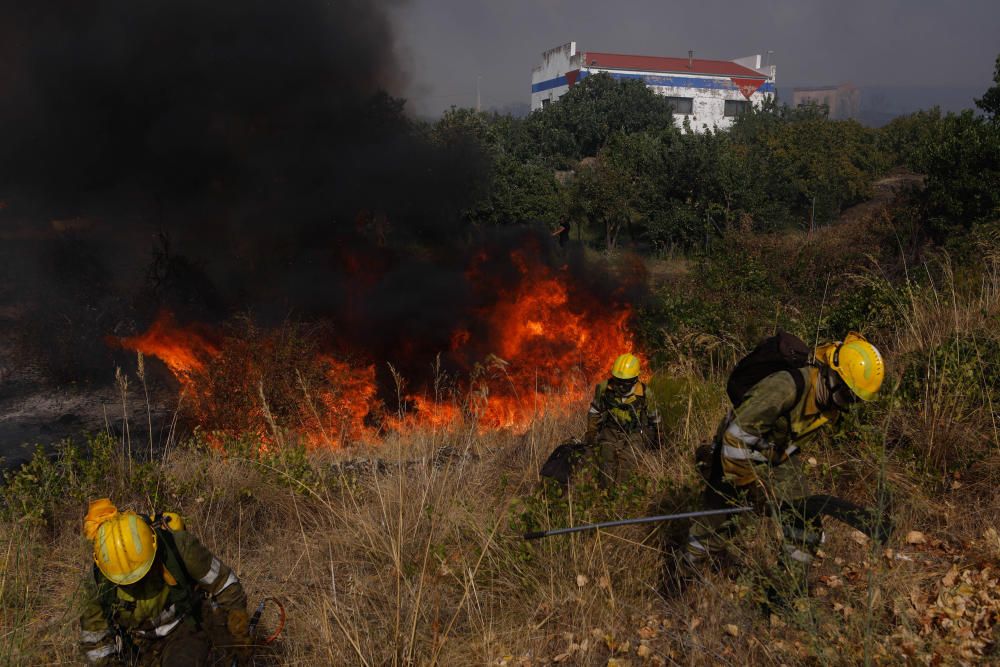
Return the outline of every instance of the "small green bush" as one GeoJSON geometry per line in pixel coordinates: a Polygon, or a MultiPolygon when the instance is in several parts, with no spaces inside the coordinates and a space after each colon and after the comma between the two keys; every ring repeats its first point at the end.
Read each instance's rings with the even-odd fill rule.
{"type": "Polygon", "coordinates": [[[900,388],[901,396],[908,401],[919,403],[928,395],[932,396],[943,394],[966,396],[970,401],[984,404],[996,400],[1000,386],[1000,341],[992,337],[972,334],[954,337],[928,351],[914,352],[903,357],[904,370],[900,388]]]}
{"type": "Polygon", "coordinates": [[[0,494],[0,513],[4,518],[39,525],[50,525],[53,519],[70,504],[84,505],[88,499],[112,495],[124,486],[128,486],[131,495],[137,492],[148,494],[156,488],[156,469],[154,465],[134,463],[125,467],[119,451],[120,444],[105,433],[87,437],[83,446],[70,439],[58,443],[50,454],[41,446],[37,447],[30,461],[18,468],[4,473],[0,494]]]}

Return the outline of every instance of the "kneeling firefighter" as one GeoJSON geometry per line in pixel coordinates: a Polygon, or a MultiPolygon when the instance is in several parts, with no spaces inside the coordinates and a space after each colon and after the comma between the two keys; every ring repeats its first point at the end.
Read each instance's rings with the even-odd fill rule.
{"type": "Polygon", "coordinates": [[[599,470],[599,482],[603,487],[622,482],[634,467],[637,448],[655,448],[659,446],[660,432],[660,418],[650,388],[639,380],[640,370],[640,361],[634,354],[627,353],[619,356],[612,366],[611,377],[596,386],[594,397],[588,412],[588,426],[584,441],[595,452],[599,470]]]}
{"type": "Polygon", "coordinates": [[[151,518],[129,511],[119,512],[107,498],[91,502],[83,533],[93,542],[94,574],[87,578],[85,604],[81,618],[81,647],[89,665],[133,664],[169,667],[208,665],[210,658],[236,659],[240,664],[249,664],[251,650],[245,594],[236,574],[203,546],[183,525],[179,516],[168,512],[151,518]]]}
{"type": "MultiPolygon", "coordinates": [[[[807,568],[823,539],[820,515],[806,510],[806,500],[810,494],[799,454],[821,429],[836,422],[842,412],[858,401],[872,401],[885,378],[883,360],[877,349],[858,333],[849,333],[843,341],[820,346],[813,352],[800,339],[780,331],[776,336],[765,340],[733,370],[727,389],[734,406],[721,423],[704,462],[707,483],[703,495],[703,508],[711,510],[747,503],[778,518],[784,539],[780,560],[783,582],[803,591],[807,568]]],[[[735,533],[739,521],[732,516],[718,515],[696,519],[691,526],[684,560],[692,566],[724,553],[727,539],[735,533]]]]}

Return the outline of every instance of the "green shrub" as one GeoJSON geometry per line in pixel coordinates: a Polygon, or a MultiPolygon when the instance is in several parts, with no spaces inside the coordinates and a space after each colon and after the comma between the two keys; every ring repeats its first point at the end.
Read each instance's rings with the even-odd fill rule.
{"type": "Polygon", "coordinates": [[[977,336],[972,333],[952,338],[928,351],[913,352],[903,357],[902,362],[904,369],[900,387],[901,398],[918,404],[927,396],[948,395],[965,397],[971,402],[985,405],[997,399],[1000,388],[1000,340],[987,336],[977,336]]]}
{"type": "Polygon", "coordinates": [[[71,505],[85,506],[87,501],[94,498],[114,495],[126,487],[132,496],[137,492],[150,497],[157,487],[157,467],[153,464],[125,463],[119,449],[121,444],[105,433],[87,438],[83,447],[68,439],[57,444],[51,454],[39,445],[30,461],[18,468],[4,473],[0,494],[0,513],[6,519],[41,525],[50,525],[54,517],[71,505]]]}
{"type": "Polygon", "coordinates": [[[899,324],[902,304],[906,303],[906,297],[900,288],[881,280],[872,280],[842,292],[839,299],[833,302],[821,325],[824,333],[832,338],[842,337],[848,331],[890,330],[899,324]]]}

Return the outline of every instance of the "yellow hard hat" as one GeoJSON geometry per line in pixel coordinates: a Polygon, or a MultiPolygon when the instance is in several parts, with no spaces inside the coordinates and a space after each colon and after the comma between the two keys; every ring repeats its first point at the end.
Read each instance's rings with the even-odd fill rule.
{"type": "Polygon", "coordinates": [[[883,360],[879,351],[860,334],[855,332],[849,332],[842,343],[823,346],[817,350],[817,359],[826,364],[837,373],[852,392],[861,400],[868,401],[873,399],[881,387],[885,373],[883,360]]]}
{"type": "Polygon", "coordinates": [[[116,515],[100,524],[96,532],[93,545],[95,562],[104,576],[117,585],[128,585],[142,579],[150,569],[155,559],[157,544],[157,538],[147,521],[133,512],[127,511],[116,515]]]}
{"type": "Polygon", "coordinates": [[[612,368],[612,376],[622,380],[631,380],[638,377],[640,369],[640,362],[638,358],[630,353],[626,353],[619,356],[615,361],[612,368]]]}

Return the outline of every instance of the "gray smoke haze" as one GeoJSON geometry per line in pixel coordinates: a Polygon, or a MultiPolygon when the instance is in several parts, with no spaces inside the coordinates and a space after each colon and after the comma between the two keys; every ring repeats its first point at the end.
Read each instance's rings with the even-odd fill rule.
{"type": "Polygon", "coordinates": [[[836,0],[784,0],[675,2],[659,0],[509,0],[502,2],[470,2],[463,0],[420,0],[400,11],[396,17],[402,53],[407,54],[411,106],[425,115],[436,115],[451,105],[475,105],[477,76],[481,78],[483,108],[500,108],[529,101],[531,69],[543,51],[574,39],[580,49],[683,57],[692,48],[700,58],[727,59],[773,50],[779,85],[823,85],[842,82],[879,89],[891,97],[897,89],[927,89],[930,93],[900,104],[940,104],[954,107],[956,91],[966,106],[990,84],[995,59],[1000,50],[1000,3],[995,0],[836,0]]]}

